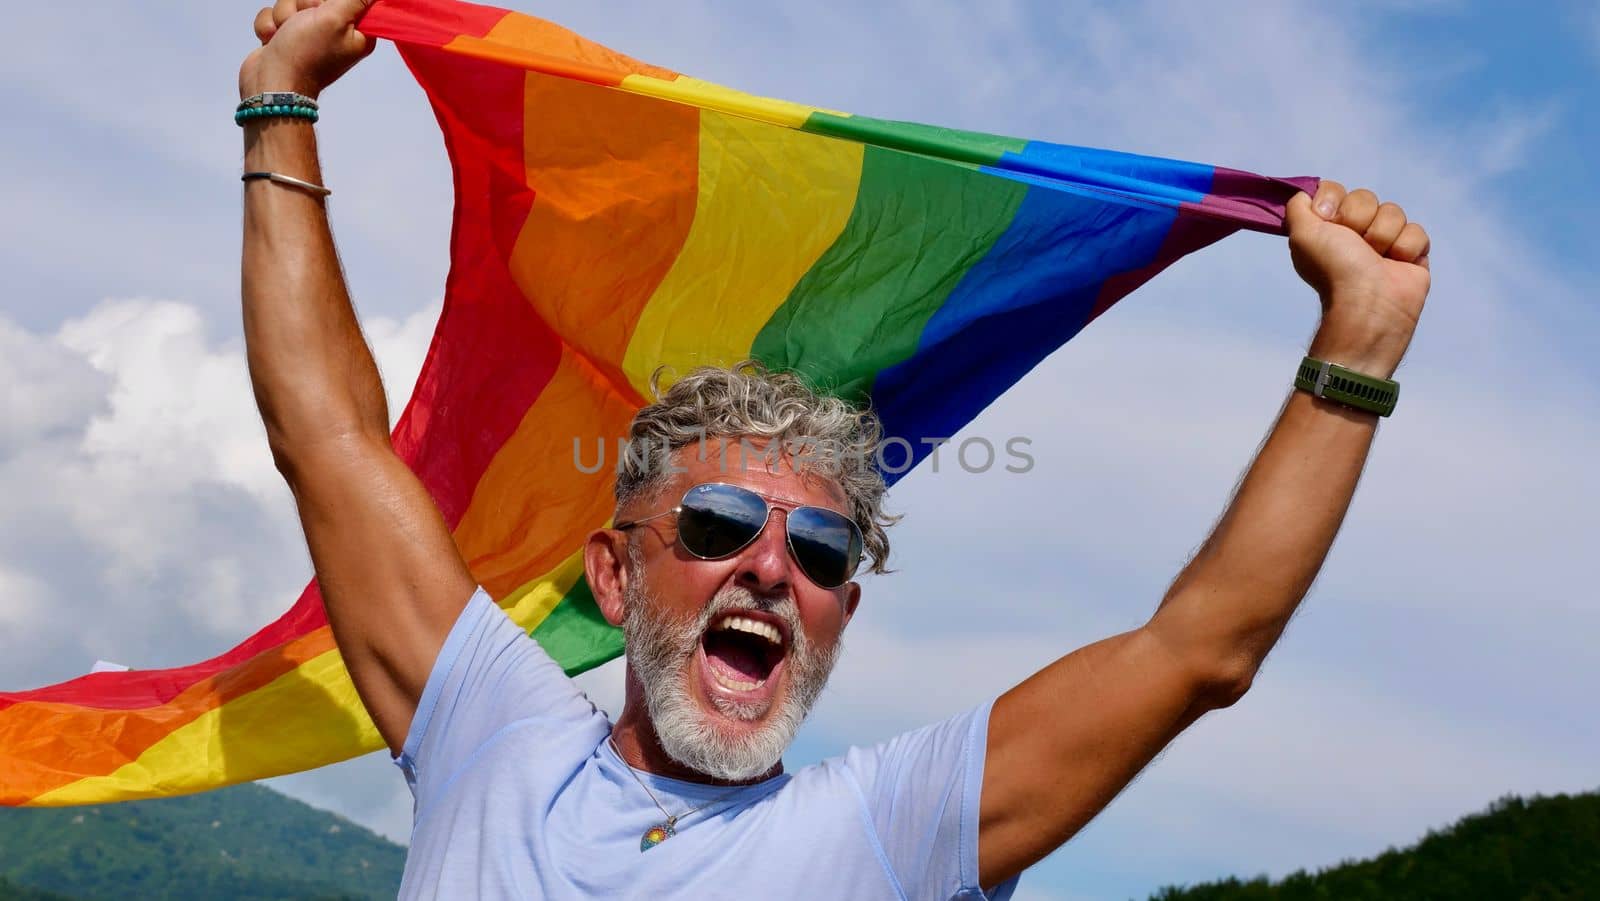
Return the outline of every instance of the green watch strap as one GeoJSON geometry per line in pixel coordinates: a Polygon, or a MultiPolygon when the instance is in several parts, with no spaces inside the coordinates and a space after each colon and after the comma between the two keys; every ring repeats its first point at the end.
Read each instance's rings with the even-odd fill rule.
{"type": "Polygon", "coordinates": [[[1393,380],[1373,377],[1356,372],[1340,365],[1306,356],[1301,362],[1294,382],[1295,387],[1317,396],[1386,417],[1391,415],[1397,403],[1400,383],[1393,380]]]}

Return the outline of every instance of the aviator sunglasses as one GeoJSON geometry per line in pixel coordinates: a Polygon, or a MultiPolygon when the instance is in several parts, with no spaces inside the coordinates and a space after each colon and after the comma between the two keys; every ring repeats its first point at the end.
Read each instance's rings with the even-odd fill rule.
{"type": "MultiPolygon", "coordinates": [[[[773,507],[764,496],[748,489],[724,483],[705,483],[690,488],[675,508],[612,526],[623,531],[668,514],[676,514],[678,541],[688,553],[700,559],[713,560],[732,556],[753,542],[765,528],[773,507]]],[[[787,550],[800,569],[812,581],[824,589],[838,588],[850,580],[859,564],[864,541],[855,521],[837,511],[811,506],[787,508],[785,520],[787,550]]]]}

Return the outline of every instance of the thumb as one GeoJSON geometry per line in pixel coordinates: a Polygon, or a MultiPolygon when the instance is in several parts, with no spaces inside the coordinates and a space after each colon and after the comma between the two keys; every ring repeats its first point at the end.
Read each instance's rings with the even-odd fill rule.
{"type": "Polygon", "coordinates": [[[1324,222],[1323,217],[1314,210],[1311,197],[1302,191],[1290,199],[1286,205],[1285,221],[1289,231],[1292,234],[1324,222]]]}
{"type": "Polygon", "coordinates": [[[359,30],[360,21],[376,0],[324,0],[323,7],[332,9],[336,19],[345,30],[343,40],[346,49],[361,59],[375,50],[377,40],[359,30]]]}
{"type": "Polygon", "coordinates": [[[334,11],[342,22],[352,26],[356,25],[375,0],[324,0],[321,7],[334,11]]]}

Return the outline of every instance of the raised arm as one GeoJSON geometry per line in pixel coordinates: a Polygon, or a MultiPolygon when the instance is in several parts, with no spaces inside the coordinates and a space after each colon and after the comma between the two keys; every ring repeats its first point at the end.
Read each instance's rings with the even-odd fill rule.
{"type": "MultiPolygon", "coordinates": [[[[334,636],[364,704],[391,749],[400,750],[426,679],[445,637],[475,585],[433,500],[390,445],[387,407],[378,372],[357,321],[339,264],[322,197],[309,190],[265,180],[245,183],[242,276],[244,331],[251,379],[274,458],[294,494],[334,636]]],[[[251,53],[240,70],[241,98],[267,91],[293,91],[313,97],[371,51],[371,42],[353,28],[367,4],[364,0],[283,0],[257,15],[255,29],[264,46],[251,53]]],[[[245,171],[272,171],[318,185],[322,183],[313,127],[302,119],[256,119],[245,127],[245,171]]]]}
{"type": "MultiPolygon", "coordinates": [[[[980,874],[986,886],[998,883],[1040,859],[1076,833],[1179,733],[1207,711],[1228,706],[1242,697],[1321,567],[1350,503],[1375,433],[1377,417],[1293,390],[1272,430],[1209,539],[1177,578],[1147,625],[1070,653],[999,698],[991,715],[980,815],[980,874]]],[[[1325,180],[1314,199],[1301,194],[1289,204],[1290,248],[1294,267],[1323,300],[1323,318],[1309,353],[1366,374],[1389,378],[1408,347],[1429,287],[1427,234],[1394,204],[1380,204],[1370,191],[1349,192],[1325,180]]]]}

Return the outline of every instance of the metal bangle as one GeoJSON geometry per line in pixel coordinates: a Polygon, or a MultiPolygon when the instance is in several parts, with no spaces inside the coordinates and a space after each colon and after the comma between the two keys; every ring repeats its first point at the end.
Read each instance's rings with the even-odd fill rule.
{"type": "Polygon", "coordinates": [[[265,171],[251,171],[241,174],[241,181],[247,182],[252,180],[263,179],[276,183],[294,187],[311,193],[319,197],[329,197],[333,192],[324,186],[290,176],[275,172],[265,171]]]}

